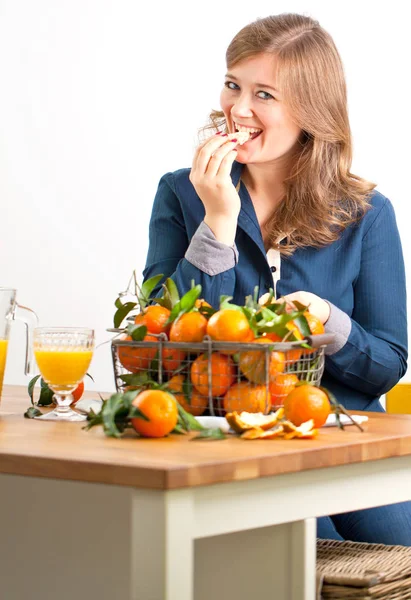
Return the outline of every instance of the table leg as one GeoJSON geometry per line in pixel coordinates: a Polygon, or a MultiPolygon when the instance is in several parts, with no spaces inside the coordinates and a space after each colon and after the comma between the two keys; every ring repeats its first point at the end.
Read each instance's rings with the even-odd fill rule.
{"type": "Polygon", "coordinates": [[[131,551],[131,600],[193,600],[194,555],[192,498],[190,490],[166,492],[143,490],[134,490],[132,502],[131,551]]]}
{"type": "Polygon", "coordinates": [[[248,600],[255,597],[276,600],[314,600],[315,594],[316,523],[314,518],[292,523],[282,524],[200,539],[195,542],[195,600],[209,600],[211,592],[215,599],[234,600],[248,600]]]}
{"type": "Polygon", "coordinates": [[[316,576],[316,519],[312,518],[301,521],[298,521],[291,524],[290,544],[291,556],[290,563],[291,571],[290,575],[291,579],[291,591],[290,600],[314,600],[315,596],[316,576]]]}

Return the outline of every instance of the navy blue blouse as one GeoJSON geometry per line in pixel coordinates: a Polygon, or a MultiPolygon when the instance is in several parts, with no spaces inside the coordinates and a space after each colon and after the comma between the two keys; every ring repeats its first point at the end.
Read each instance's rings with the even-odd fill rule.
{"type": "MultiPolygon", "coordinates": [[[[405,373],[407,356],[407,325],[405,275],[401,244],[392,205],[381,193],[374,191],[371,200],[371,208],[360,221],[346,228],[337,241],[320,248],[309,247],[296,250],[292,257],[281,257],[281,277],[277,284],[277,297],[301,290],[314,293],[330,302],[334,314],[342,314],[350,326],[344,345],[333,354],[327,356],[322,384],[330,389],[348,409],[367,410],[381,410],[378,397],[392,388],[405,373]]],[[[174,279],[180,292],[184,294],[191,286],[191,280],[202,285],[202,296],[217,308],[221,294],[232,296],[235,303],[243,304],[246,295],[252,294],[255,286],[259,286],[261,295],[273,286],[273,279],[254,207],[245,185],[241,184],[239,192],[241,204],[235,243],[238,251],[238,258],[232,267],[217,274],[209,275],[184,258],[193,237],[205,217],[204,207],[189,180],[190,169],[183,169],[162,176],[153,206],[149,232],[150,241],[144,276],[144,280],[161,273],[174,279]]],[[[235,161],[231,175],[234,186],[239,182],[243,165],[235,161]]],[[[339,320],[337,316],[327,322],[325,331],[333,331],[339,320]]]]}

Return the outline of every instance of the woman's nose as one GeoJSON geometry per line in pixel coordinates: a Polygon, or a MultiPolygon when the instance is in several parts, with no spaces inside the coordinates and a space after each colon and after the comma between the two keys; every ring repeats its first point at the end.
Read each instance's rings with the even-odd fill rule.
{"type": "Polygon", "coordinates": [[[232,108],[231,111],[233,118],[238,117],[249,117],[253,115],[252,104],[251,100],[247,96],[243,96],[237,99],[232,108]]]}

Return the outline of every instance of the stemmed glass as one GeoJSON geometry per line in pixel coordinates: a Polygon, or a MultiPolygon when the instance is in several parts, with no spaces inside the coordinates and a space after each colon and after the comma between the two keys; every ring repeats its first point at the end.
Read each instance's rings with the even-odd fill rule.
{"type": "Polygon", "coordinates": [[[34,329],[34,353],[38,367],[43,378],[55,394],[57,406],[53,411],[44,414],[36,418],[48,420],[71,421],[81,421],[86,420],[86,416],[79,414],[70,408],[73,398],[72,393],[83,379],[87,372],[93,355],[94,343],[94,330],[85,328],[59,327],[39,327],[34,329]]]}

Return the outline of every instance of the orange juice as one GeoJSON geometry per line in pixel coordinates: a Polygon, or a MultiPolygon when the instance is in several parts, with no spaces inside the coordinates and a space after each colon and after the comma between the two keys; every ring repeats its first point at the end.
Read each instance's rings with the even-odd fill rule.
{"type": "Polygon", "coordinates": [[[1,397],[3,382],[4,375],[6,363],[7,352],[8,344],[8,340],[4,339],[0,339],[0,399],[2,398],[1,397]]]}
{"type": "Polygon", "coordinates": [[[90,364],[93,354],[93,350],[35,350],[35,356],[37,364],[44,380],[53,388],[57,388],[71,387],[77,385],[84,377],[90,364]]]}

